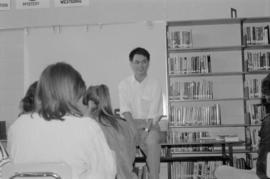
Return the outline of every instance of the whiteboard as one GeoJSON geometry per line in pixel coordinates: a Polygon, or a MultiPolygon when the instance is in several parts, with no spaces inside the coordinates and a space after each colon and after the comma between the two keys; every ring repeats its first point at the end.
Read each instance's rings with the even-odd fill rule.
{"type": "Polygon", "coordinates": [[[139,46],[148,49],[151,55],[149,71],[149,75],[159,79],[162,85],[164,95],[164,99],[166,99],[166,42],[166,25],[164,22],[148,23],[141,22],[139,23],[115,24],[110,25],[74,26],[35,28],[28,29],[27,33],[25,33],[25,73],[26,87],[33,81],[38,79],[43,69],[48,65],[55,62],[62,61],[70,64],[81,73],[83,78],[88,86],[102,83],[109,86],[112,100],[113,108],[119,108],[118,91],[118,85],[121,80],[132,73],[129,63],[128,55],[131,50],[139,46]]]}

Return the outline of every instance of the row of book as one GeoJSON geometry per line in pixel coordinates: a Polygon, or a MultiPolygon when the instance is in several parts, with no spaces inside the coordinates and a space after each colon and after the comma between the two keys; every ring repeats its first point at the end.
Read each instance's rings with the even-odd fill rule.
{"type": "MultiPolygon", "coordinates": [[[[222,161],[197,161],[193,162],[174,162],[171,167],[171,169],[172,179],[215,179],[215,171],[218,167],[223,165],[222,161]]],[[[244,158],[240,158],[234,157],[233,160],[233,165],[235,168],[242,169],[247,169],[249,168],[247,162],[244,158]]]]}
{"type": "Polygon", "coordinates": [[[191,30],[174,30],[176,31],[172,31],[168,32],[167,37],[168,43],[168,47],[169,49],[184,48],[188,48],[192,47],[192,34],[191,30]]]}
{"type": "Polygon", "coordinates": [[[252,78],[254,79],[247,79],[245,82],[245,87],[246,97],[251,98],[258,98],[262,97],[261,88],[262,79],[252,78]]]}
{"type": "Polygon", "coordinates": [[[265,106],[264,106],[260,104],[251,104],[249,105],[248,106],[248,115],[247,124],[261,124],[261,121],[266,114],[266,110],[265,106]]]}
{"type": "Polygon", "coordinates": [[[245,54],[245,62],[247,67],[247,71],[252,71],[269,70],[270,68],[270,51],[265,51],[257,50],[255,51],[247,51],[245,54]]]}
{"type": "MultiPolygon", "coordinates": [[[[203,106],[177,106],[173,105],[170,107],[170,111],[169,124],[171,127],[176,126],[182,126],[203,125],[221,125],[221,113],[220,104],[213,104],[215,105],[203,106]]],[[[248,105],[248,119],[247,124],[259,124],[261,123],[261,119],[266,115],[266,111],[265,106],[264,106],[260,104],[252,104],[248,105]]]]}
{"type": "Polygon", "coordinates": [[[174,80],[170,80],[169,89],[169,95],[171,99],[185,100],[186,99],[213,99],[213,81],[206,80],[204,79],[196,81],[184,82],[181,81],[181,79],[176,79],[174,80]]]}
{"type": "Polygon", "coordinates": [[[181,126],[202,125],[219,125],[221,124],[220,105],[218,104],[212,104],[214,105],[196,106],[180,106],[172,105],[170,106],[170,110],[169,125],[172,126],[181,126]]]}
{"type": "MultiPolygon", "coordinates": [[[[169,93],[170,99],[186,100],[191,99],[213,99],[213,81],[208,80],[204,79],[200,79],[196,81],[186,81],[184,82],[180,80],[182,79],[171,79],[169,85],[169,93]]],[[[247,79],[245,82],[245,96],[251,98],[258,98],[262,97],[261,91],[261,87],[262,79],[252,78],[254,79],[247,79]]]]}
{"type": "Polygon", "coordinates": [[[234,157],[233,160],[233,165],[235,168],[242,169],[248,169],[246,161],[244,158],[238,158],[234,157]]]}
{"type": "Polygon", "coordinates": [[[259,135],[260,127],[249,127],[251,128],[246,128],[246,142],[249,147],[249,149],[254,150],[254,151],[258,150],[259,146],[258,147],[260,138],[259,135]]]}
{"type": "MultiPolygon", "coordinates": [[[[171,127],[175,127],[198,125],[198,126],[221,125],[221,109],[220,104],[212,104],[214,105],[204,106],[185,106],[171,105],[170,107],[169,126],[171,127]]],[[[266,110],[265,106],[261,105],[261,103],[257,104],[249,104],[248,107],[246,124],[261,124],[261,122],[262,118],[266,115],[266,110]]]]}
{"type": "MultiPolygon", "coordinates": [[[[269,25],[252,25],[248,26],[244,26],[243,33],[245,41],[247,45],[266,44],[270,44],[270,38],[269,25]]],[[[186,48],[191,48],[192,46],[192,31],[191,29],[187,29],[185,30],[172,30],[168,32],[167,37],[168,47],[169,49],[186,48]]]]}
{"type": "Polygon", "coordinates": [[[172,179],[216,179],[214,173],[217,167],[221,166],[222,165],[222,161],[198,161],[194,162],[173,162],[172,166],[171,167],[171,171],[172,179]]]}
{"type": "Polygon", "coordinates": [[[209,73],[212,71],[211,66],[211,57],[210,55],[192,56],[190,57],[178,55],[173,55],[175,56],[170,56],[168,59],[168,66],[169,74],[180,74],[199,73],[209,73]]]}
{"type": "Polygon", "coordinates": [[[211,152],[215,150],[214,146],[210,144],[209,145],[205,146],[207,145],[202,145],[198,146],[200,145],[193,146],[177,147],[173,147],[169,150],[171,150],[171,155],[174,156],[178,156],[179,154],[181,155],[182,153],[197,152],[211,152]]]}
{"type": "Polygon", "coordinates": [[[208,137],[210,137],[209,131],[186,131],[170,130],[172,131],[168,131],[168,142],[171,144],[185,143],[192,142],[200,141],[200,139],[208,137]]]}
{"type": "MultiPolygon", "coordinates": [[[[200,142],[201,139],[210,138],[209,131],[198,131],[194,132],[190,131],[171,131],[169,132],[168,133],[168,143],[173,144],[189,143],[196,142],[200,142]]],[[[214,150],[214,146],[212,145],[195,145],[193,146],[175,147],[171,148],[171,151],[170,151],[172,154],[182,152],[189,152],[208,151],[212,151],[214,150]]]]}
{"type": "Polygon", "coordinates": [[[245,38],[247,46],[248,45],[265,44],[270,44],[270,38],[269,29],[269,25],[251,25],[249,26],[245,26],[243,30],[244,30],[243,35],[244,33],[244,38],[245,38]]]}

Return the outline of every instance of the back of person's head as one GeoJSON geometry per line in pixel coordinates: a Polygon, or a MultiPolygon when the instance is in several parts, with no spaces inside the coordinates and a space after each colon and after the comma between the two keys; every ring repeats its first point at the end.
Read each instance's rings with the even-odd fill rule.
{"type": "Polygon", "coordinates": [[[133,61],[133,57],[137,54],[137,55],[141,55],[146,57],[149,62],[150,58],[150,53],[145,49],[141,47],[138,47],[134,49],[129,53],[129,59],[131,63],[133,61]]]}
{"type": "Polygon", "coordinates": [[[266,113],[270,113],[270,74],[268,74],[262,81],[261,89],[263,98],[262,99],[262,103],[265,107],[266,109],[266,113]]]}
{"type": "Polygon", "coordinates": [[[36,102],[37,112],[41,115],[47,120],[51,120],[54,119],[59,120],[63,120],[62,117],[68,114],[76,116],[82,116],[82,114],[78,107],[79,100],[83,95],[86,89],[85,83],[82,78],[79,72],[78,72],[70,65],[62,62],[50,65],[46,68],[45,68],[40,77],[39,84],[37,90],[36,102]]]}
{"type": "Polygon", "coordinates": [[[96,105],[89,110],[91,110],[90,112],[93,117],[99,120],[99,122],[103,124],[104,125],[108,124],[108,123],[115,128],[118,129],[118,124],[117,119],[121,117],[119,117],[113,114],[113,112],[111,104],[110,94],[109,89],[106,85],[103,84],[95,86],[90,86],[87,90],[85,94],[83,99],[83,103],[86,105],[89,105],[89,101],[91,101],[96,105]]]}
{"type": "Polygon", "coordinates": [[[20,104],[21,111],[20,115],[25,113],[29,113],[34,111],[35,109],[35,96],[38,83],[36,80],[35,82],[34,82],[29,86],[27,91],[24,97],[21,99],[20,104]]]}

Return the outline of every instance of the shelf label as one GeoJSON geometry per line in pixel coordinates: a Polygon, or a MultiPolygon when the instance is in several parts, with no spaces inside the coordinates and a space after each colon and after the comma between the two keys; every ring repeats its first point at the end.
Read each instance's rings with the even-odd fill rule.
{"type": "Polygon", "coordinates": [[[10,0],[1,0],[0,5],[0,10],[9,10],[10,8],[10,0]]]}
{"type": "Polygon", "coordinates": [[[54,1],[55,7],[72,7],[85,6],[89,6],[89,0],[56,0],[54,1]]]}
{"type": "Polygon", "coordinates": [[[17,0],[16,3],[16,9],[29,9],[44,8],[49,8],[50,4],[50,0],[17,0]]]}

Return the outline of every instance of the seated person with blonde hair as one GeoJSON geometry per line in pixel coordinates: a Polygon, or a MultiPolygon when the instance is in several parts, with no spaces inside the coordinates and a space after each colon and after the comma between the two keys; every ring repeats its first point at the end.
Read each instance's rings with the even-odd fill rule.
{"type": "Polygon", "coordinates": [[[132,172],[133,168],[133,162],[135,158],[136,152],[136,144],[134,138],[134,129],[132,129],[132,125],[128,123],[128,121],[114,114],[112,109],[110,95],[109,90],[107,86],[103,84],[95,86],[90,86],[87,91],[83,99],[83,103],[88,107],[87,115],[97,120],[99,123],[107,139],[109,145],[112,150],[115,151],[117,164],[117,179],[135,179],[138,177],[132,172]]]}

